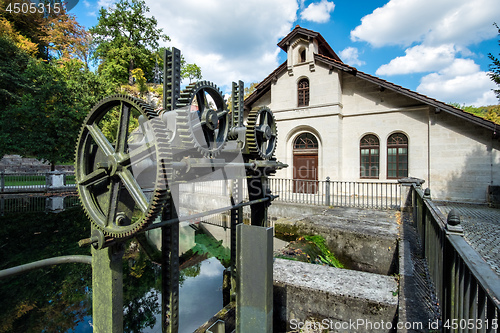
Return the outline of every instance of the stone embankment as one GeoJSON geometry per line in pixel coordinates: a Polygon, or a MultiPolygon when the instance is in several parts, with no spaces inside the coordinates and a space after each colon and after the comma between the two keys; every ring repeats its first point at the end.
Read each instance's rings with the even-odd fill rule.
{"type": "MultiPolygon", "coordinates": [[[[13,173],[29,173],[50,172],[50,164],[46,162],[42,162],[34,158],[24,158],[19,155],[5,155],[0,161],[0,172],[13,173]]],[[[74,171],[74,165],[56,165],[56,171],[74,171]]]]}

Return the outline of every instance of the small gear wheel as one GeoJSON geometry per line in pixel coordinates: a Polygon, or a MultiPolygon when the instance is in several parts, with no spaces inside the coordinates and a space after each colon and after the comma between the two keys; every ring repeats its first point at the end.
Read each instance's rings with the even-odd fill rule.
{"type": "Polygon", "coordinates": [[[248,116],[247,121],[246,139],[249,151],[252,154],[256,154],[261,158],[266,160],[271,158],[276,148],[277,142],[277,128],[275,119],[271,110],[267,106],[262,106],[251,110],[248,116]]]}
{"type": "Polygon", "coordinates": [[[222,93],[215,84],[207,81],[202,81],[188,85],[181,94],[176,106],[177,116],[176,120],[177,124],[177,129],[182,139],[182,143],[183,147],[188,149],[195,148],[205,157],[215,157],[220,154],[227,141],[230,125],[229,113],[222,93]]]}
{"type": "Polygon", "coordinates": [[[165,126],[151,106],[139,99],[124,95],[113,95],[102,100],[93,108],[84,121],[77,143],[75,161],[75,171],[77,187],[83,207],[94,226],[108,236],[119,238],[127,237],[135,234],[154,221],[166,199],[168,194],[167,179],[172,176],[171,153],[165,133],[165,126]]]}

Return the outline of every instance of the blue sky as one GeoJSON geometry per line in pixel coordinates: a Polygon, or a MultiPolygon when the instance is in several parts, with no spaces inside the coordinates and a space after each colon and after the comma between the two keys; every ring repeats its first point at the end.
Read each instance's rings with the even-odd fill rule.
{"type": "MultiPolygon", "coordinates": [[[[500,52],[497,29],[493,25],[494,21],[500,24],[500,6],[497,0],[319,0],[310,1],[298,0],[247,0],[243,1],[225,0],[146,0],[151,15],[156,17],[158,24],[172,40],[164,45],[179,48],[188,62],[197,64],[201,67],[204,79],[212,81],[227,92],[232,81],[242,80],[247,84],[261,81],[286,59],[286,54],[275,45],[297,25],[319,32],[345,63],[365,72],[442,101],[479,106],[499,103],[491,90],[497,88],[487,75],[491,61],[487,56],[490,52],[497,56],[500,52]]],[[[88,28],[97,23],[98,8],[112,6],[114,0],[82,0],[70,11],[76,15],[78,22],[88,28]]]]}

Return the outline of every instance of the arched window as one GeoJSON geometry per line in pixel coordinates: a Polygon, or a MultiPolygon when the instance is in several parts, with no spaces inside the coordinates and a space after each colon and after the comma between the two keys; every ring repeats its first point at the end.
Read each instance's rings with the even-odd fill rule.
{"type": "Polygon", "coordinates": [[[304,133],[300,135],[296,138],[296,139],[293,146],[294,150],[297,149],[317,149],[318,147],[318,142],[316,137],[311,133],[304,133]]]}
{"type": "Polygon", "coordinates": [[[388,137],[387,144],[387,179],[396,179],[406,177],[408,176],[408,139],[404,134],[400,133],[395,133],[388,137]]]}
{"type": "Polygon", "coordinates": [[[368,134],[363,137],[360,142],[360,178],[366,178],[379,179],[379,149],[380,147],[379,140],[376,136],[372,134],[368,134]]]}
{"type": "Polygon", "coordinates": [[[306,52],[305,48],[302,48],[299,52],[300,57],[300,61],[301,63],[306,61],[306,52]]]}
{"type": "Polygon", "coordinates": [[[309,80],[306,78],[304,78],[299,81],[298,86],[298,107],[308,106],[309,104],[309,80]]]}

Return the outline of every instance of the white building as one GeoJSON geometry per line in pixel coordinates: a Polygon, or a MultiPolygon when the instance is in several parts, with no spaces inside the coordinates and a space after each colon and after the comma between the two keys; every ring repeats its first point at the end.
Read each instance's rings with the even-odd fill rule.
{"type": "Polygon", "coordinates": [[[444,103],[360,71],[342,62],[322,36],[316,32],[296,26],[294,30],[279,42],[278,46],[287,52],[287,60],[259,84],[256,89],[245,101],[246,111],[259,106],[268,106],[273,112],[277,122],[278,133],[277,160],[288,164],[289,168],[277,172],[276,178],[323,180],[328,176],[332,180],[374,182],[394,182],[403,177],[414,177],[426,180],[424,186],[431,188],[434,199],[486,202],[489,185],[500,185],[500,126],[444,103]]]}

